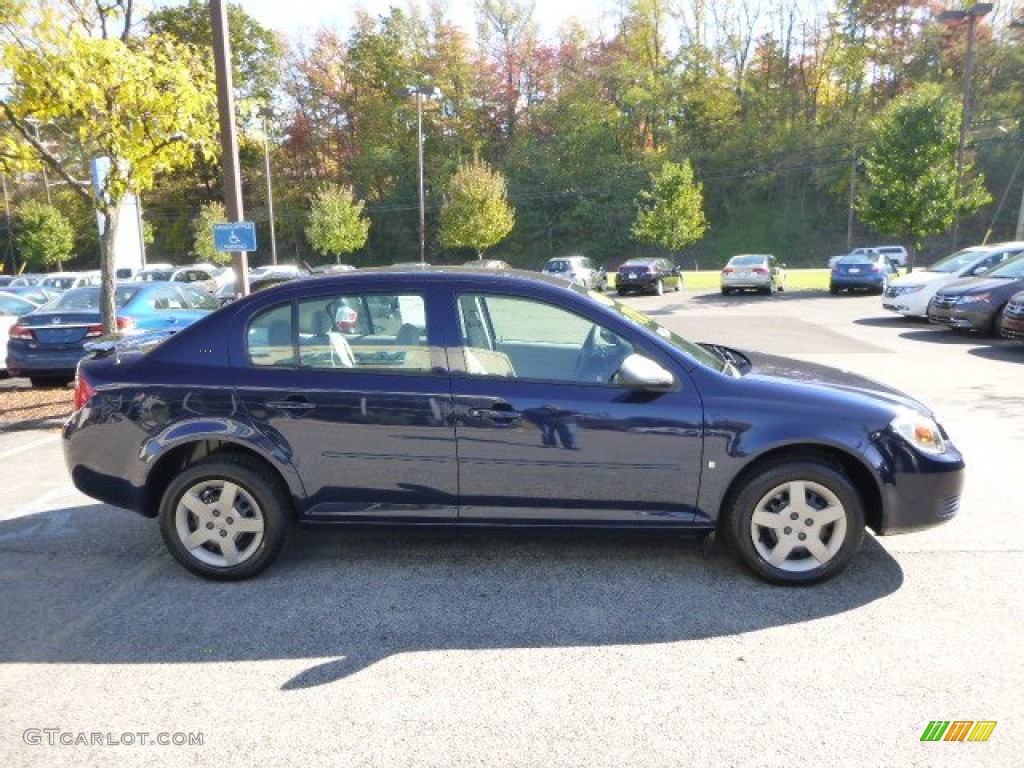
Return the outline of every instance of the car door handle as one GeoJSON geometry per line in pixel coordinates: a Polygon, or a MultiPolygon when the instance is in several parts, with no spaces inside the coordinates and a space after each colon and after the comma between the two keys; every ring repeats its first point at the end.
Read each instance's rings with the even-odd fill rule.
{"type": "Polygon", "coordinates": [[[265,402],[263,406],[273,409],[298,411],[315,409],[316,404],[304,398],[293,397],[282,400],[270,401],[265,402]]]}

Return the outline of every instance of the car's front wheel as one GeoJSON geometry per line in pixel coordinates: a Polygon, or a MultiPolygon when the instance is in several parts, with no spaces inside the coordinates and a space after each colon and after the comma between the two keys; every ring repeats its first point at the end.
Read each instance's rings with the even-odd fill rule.
{"type": "Polygon", "coordinates": [[[170,484],[163,495],[159,513],[161,533],[170,552],[186,568],[197,575],[216,580],[237,580],[254,576],[270,565],[282,547],[291,521],[287,492],[258,462],[240,456],[230,457],[213,456],[185,468],[170,484]]]}
{"type": "Polygon", "coordinates": [[[725,511],[725,526],[728,537],[743,564],[764,580],[782,585],[809,585],[828,579],[843,569],[859,549],[864,533],[864,513],[859,495],[847,477],[831,466],[813,461],[793,460],[770,464],[746,482],[725,511]]]}
{"type": "Polygon", "coordinates": [[[654,291],[655,295],[660,296],[664,294],[664,281],[660,279],[655,282],[654,291]]]}

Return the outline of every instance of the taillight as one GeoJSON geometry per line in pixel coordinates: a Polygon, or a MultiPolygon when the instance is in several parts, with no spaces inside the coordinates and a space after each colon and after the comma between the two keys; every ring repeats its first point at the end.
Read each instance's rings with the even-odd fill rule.
{"type": "Polygon", "coordinates": [[[881,271],[881,268],[876,265],[871,268],[871,272],[877,273],[881,271]]]}
{"type": "Polygon", "coordinates": [[[722,270],[722,274],[730,274],[735,271],[734,270],[733,268],[727,267],[722,270]]]}
{"type": "MultiPolygon", "coordinates": [[[[127,331],[134,330],[136,326],[136,319],[129,317],[116,317],[116,328],[120,331],[127,331]]],[[[91,338],[99,336],[103,334],[103,328],[101,324],[95,324],[88,327],[85,334],[85,338],[91,338]]]]}
{"type": "Polygon", "coordinates": [[[9,337],[12,338],[32,341],[34,337],[33,331],[27,327],[20,324],[20,321],[9,328],[9,337]]]}
{"type": "Polygon", "coordinates": [[[753,271],[756,274],[761,275],[765,275],[769,274],[768,270],[763,268],[758,267],[760,268],[754,268],[753,271]]]}
{"type": "Polygon", "coordinates": [[[74,395],[74,409],[77,410],[84,406],[89,399],[95,394],[95,390],[88,380],[79,366],[76,372],[76,377],[74,395]]]}

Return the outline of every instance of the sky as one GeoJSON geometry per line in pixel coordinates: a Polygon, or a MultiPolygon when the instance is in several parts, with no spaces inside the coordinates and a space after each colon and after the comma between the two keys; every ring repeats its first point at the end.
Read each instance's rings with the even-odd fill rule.
{"type": "MultiPolygon", "coordinates": [[[[294,38],[307,36],[317,28],[324,27],[344,32],[349,28],[358,7],[374,15],[386,15],[391,7],[407,8],[417,0],[291,0],[230,0],[240,5],[248,14],[267,27],[284,33],[294,38]]],[[[610,4],[601,0],[535,0],[534,17],[538,23],[542,38],[554,38],[560,24],[572,16],[588,26],[599,23],[604,8],[610,4]]],[[[470,32],[475,28],[475,0],[447,0],[448,19],[470,32]]],[[[424,1],[419,4],[425,11],[428,4],[424,1]]]]}

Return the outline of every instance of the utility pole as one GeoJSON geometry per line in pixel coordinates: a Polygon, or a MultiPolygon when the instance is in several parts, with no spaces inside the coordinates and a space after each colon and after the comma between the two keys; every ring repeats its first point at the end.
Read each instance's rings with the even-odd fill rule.
{"type": "MultiPolygon", "coordinates": [[[[232,222],[243,221],[243,208],[235,116],[235,110],[226,7],[224,0],[210,0],[217,93],[218,109],[224,170],[225,206],[228,219],[232,222]]],[[[247,253],[243,251],[232,252],[232,262],[236,277],[236,295],[247,295],[249,291],[247,253]]]]}
{"type": "Polygon", "coordinates": [[[277,265],[277,255],[273,199],[271,170],[269,150],[269,144],[268,125],[266,110],[261,114],[263,125],[265,171],[268,213],[271,247],[271,258],[272,264],[277,265]]]}

